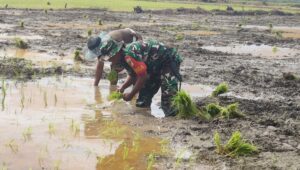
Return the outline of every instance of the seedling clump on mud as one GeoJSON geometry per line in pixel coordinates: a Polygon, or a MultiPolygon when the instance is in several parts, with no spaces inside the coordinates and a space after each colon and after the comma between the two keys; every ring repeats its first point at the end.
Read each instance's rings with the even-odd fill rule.
{"type": "Polygon", "coordinates": [[[234,103],[229,105],[225,107],[223,107],[219,105],[214,103],[211,103],[207,105],[206,106],[204,109],[204,113],[208,115],[210,115],[211,118],[217,117],[226,118],[240,118],[246,116],[239,110],[238,103],[234,103]]]}
{"type": "Polygon", "coordinates": [[[292,73],[290,72],[286,72],[288,73],[283,73],[283,78],[286,80],[297,80],[300,78],[298,77],[292,73]]]}
{"type": "Polygon", "coordinates": [[[178,41],[182,41],[184,38],[184,34],[182,33],[178,33],[177,35],[176,33],[175,40],[178,41]]]}
{"type": "Polygon", "coordinates": [[[227,83],[223,82],[224,83],[219,84],[215,89],[212,94],[212,96],[216,97],[217,96],[221,94],[223,94],[227,92],[228,92],[228,90],[229,88],[227,83]]]}
{"type": "Polygon", "coordinates": [[[225,145],[222,144],[220,136],[218,132],[215,132],[214,137],[214,141],[216,146],[216,150],[218,154],[224,155],[232,157],[241,156],[247,156],[255,153],[258,151],[257,147],[251,144],[246,142],[242,137],[240,132],[238,131],[237,131],[233,133],[231,137],[225,145]]]}
{"type": "Polygon", "coordinates": [[[64,8],[66,9],[68,4],[66,2],[64,8]]]}
{"type": "Polygon", "coordinates": [[[20,27],[23,28],[24,28],[24,22],[22,20],[20,23],[20,27]]]}
{"type": "Polygon", "coordinates": [[[15,43],[16,47],[23,49],[24,49],[28,48],[28,44],[23,40],[20,38],[15,38],[15,43]]]}
{"type": "Polygon", "coordinates": [[[90,28],[87,33],[88,33],[88,36],[91,36],[92,34],[92,30],[90,28]]]}
{"type": "Polygon", "coordinates": [[[122,93],[118,92],[114,91],[116,92],[112,92],[109,96],[108,98],[111,102],[111,100],[118,100],[122,99],[123,95],[122,93]]]}
{"type": "Polygon", "coordinates": [[[192,116],[196,116],[195,115],[200,112],[199,111],[195,103],[194,104],[191,98],[185,91],[182,90],[178,92],[177,93],[172,100],[172,105],[178,110],[177,115],[178,117],[183,118],[188,118],[192,116]]]}
{"type": "Polygon", "coordinates": [[[102,20],[100,18],[98,21],[98,25],[103,25],[102,20]]]}
{"type": "Polygon", "coordinates": [[[117,70],[116,72],[113,68],[108,75],[107,78],[110,82],[112,85],[118,84],[117,83],[118,79],[118,75],[117,70]]]}
{"type": "Polygon", "coordinates": [[[74,60],[77,61],[81,61],[79,62],[83,61],[81,57],[80,58],[80,53],[77,49],[74,53],[74,60]]]}

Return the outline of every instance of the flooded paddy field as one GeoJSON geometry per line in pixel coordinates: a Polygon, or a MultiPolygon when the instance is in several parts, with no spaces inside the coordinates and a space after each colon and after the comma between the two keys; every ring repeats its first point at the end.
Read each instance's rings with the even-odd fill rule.
{"type": "MultiPolygon", "coordinates": [[[[300,151],[300,41],[299,36],[300,16],[263,15],[255,16],[224,15],[181,13],[176,14],[167,12],[134,14],[129,12],[122,13],[99,10],[50,10],[46,13],[42,10],[30,10],[0,9],[0,74],[3,81],[1,86],[0,139],[0,167],[11,169],[144,169],[152,164],[154,169],[299,169],[300,151]],[[75,50],[81,51],[88,37],[88,29],[95,33],[129,27],[141,33],[146,38],[155,38],[169,45],[176,46],[184,58],[181,70],[184,80],[183,89],[189,92],[199,107],[211,102],[217,102],[223,105],[238,102],[241,110],[247,115],[243,119],[220,119],[205,121],[198,118],[184,120],[173,117],[165,118],[159,107],[159,93],[155,98],[150,109],[139,109],[134,107],[134,102],[109,102],[106,97],[115,87],[109,87],[109,82],[104,79],[99,87],[92,87],[95,62],[73,62],[75,50]],[[258,147],[259,153],[249,157],[230,158],[216,154],[213,138],[214,131],[218,131],[222,138],[226,139],[237,129],[252,143],[258,147]],[[228,93],[213,99],[210,95],[215,86],[222,82],[228,82],[230,89],[228,93]],[[15,38],[20,38],[28,44],[28,49],[18,49],[15,45],[15,38]],[[19,26],[22,21],[24,27],[19,26]]],[[[109,63],[104,70],[109,72],[109,63]]]]}

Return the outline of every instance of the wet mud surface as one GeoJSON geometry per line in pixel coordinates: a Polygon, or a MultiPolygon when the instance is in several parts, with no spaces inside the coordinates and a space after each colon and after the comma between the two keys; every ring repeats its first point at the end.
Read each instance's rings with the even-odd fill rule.
{"type": "MultiPolygon", "coordinates": [[[[199,106],[212,102],[218,102],[222,105],[238,102],[246,117],[241,119],[218,119],[208,122],[196,118],[188,120],[181,120],[173,117],[163,118],[154,118],[148,110],[138,109],[129,110],[116,109],[121,116],[112,118],[124,126],[136,129],[149,138],[155,138],[152,144],[157,144],[156,140],[165,139],[170,147],[170,154],[157,154],[155,168],[162,169],[299,169],[300,151],[300,80],[287,77],[288,72],[300,78],[300,20],[299,15],[291,16],[269,15],[250,16],[246,15],[236,16],[204,14],[184,14],[146,13],[142,14],[122,13],[93,10],[84,10],[48,11],[47,15],[43,10],[0,10],[0,75],[8,79],[24,76],[26,81],[31,81],[37,77],[43,77],[51,75],[68,75],[89,77],[93,76],[95,63],[76,63],[72,60],[75,50],[81,50],[85,45],[88,35],[87,31],[91,28],[94,34],[124,27],[130,27],[143,34],[144,38],[155,38],[169,45],[176,46],[184,58],[181,69],[185,83],[204,86],[208,88],[199,88],[193,97],[199,106]],[[259,154],[248,157],[231,158],[216,155],[213,140],[213,132],[218,131],[223,139],[228,139],[231,133],[239,129],[245,137],[259,148],[259,154]],[[217,84],[227,81],[230,87],[230,92],[217,98],[208,97],[210,92],[217,84]],[[20,54],[14,44],[14,37],[20,37],[28,43],[29,47],[20,54]],[[23,20],[24,28],[19,27],[23,20]],[[97,24],[100,19],[104,25],[97,24]]],[[[137,165],[127,164],[134,167],[144,166],[150,152],[146,150],[140,155],[129,154],[133,158],[142,157],[141,163],[137,165]]],[[[121,146],[113,153],[124,153],[124,145],[117,143],[121,146]]],[[[11,159],[4,162],[19,162],[11,155],[11,159]]],[[[98,165],[95,155],[92,165],[98,165]]],[[[85,94],[81,96],[89,100],[90,95],[85,94]]],[[[99,105],[97,110],[103,110],[105,106],[99,105]]],[[[118,156],[108,161],[123,159],[118,156]]],[[[53,164],[48,166],[52,167],[58,161],[52,159],[53,164]]],[[[158,105],[159,95],[153,104],[158,105]]],[[[95,129],[97,124],[85,129],[95,129]]],[[[86,103],[81,105],[77,103],[82,108],[86,107],[86,103]]],[[[2,147],[11,140],[7,139],[2,147]]],[[[185,86],[187,91],[192,86],[185,86]]],[[[89,89],[94,87],[85,84],[89,89]]],[[[67,112],[63,114],[70,116],[67,112]]],[[[88,141],[86,145],[91,145],[88,141]]]]}

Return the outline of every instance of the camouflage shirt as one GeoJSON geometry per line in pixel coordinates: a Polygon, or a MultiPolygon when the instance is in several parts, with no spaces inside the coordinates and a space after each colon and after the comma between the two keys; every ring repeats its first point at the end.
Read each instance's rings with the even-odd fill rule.
{"type": "Polygon", "coordinates": [[[150,74],[160,74],[161,70],[165,67],[171,62],[169,61],[174,61],[178,63],[178,64],[182,62],[182,59],[175,48],[170,48],[159,42],[155,40],[148,40],[143,42],[141,41],[134,42],[132,43],[127,45],[124,50],[124,55],[122,59],[121,60],[121,65],[127,70],[130,75],[134,75],[135,73],[132,67],[126,62],[125,57],[129,56],[136,60],[136,61],[145,63],[147,67],[147,73],[150,74]]]}

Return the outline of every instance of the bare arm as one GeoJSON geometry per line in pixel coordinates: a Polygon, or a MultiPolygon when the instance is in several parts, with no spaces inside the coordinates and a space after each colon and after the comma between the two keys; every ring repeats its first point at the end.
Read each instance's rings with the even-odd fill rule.
{"type": "Polygon", "coordinates": [[[130,101],[134,96],[135,95],[141,90],[144,85],[145,82],[147,78],[147,73],[146,75],[140,76],[137,77],[136,82],[131,92],[129,93],[127,93],[123,94],[123,99],[126,101],[130,101]]]}
{"type": "Polygon", "coordinates": [[[98,86],[99,83],[102,76],[104,66],[104,62],[103,62],[99,60],[98,59],[98,63],[97,63],[95,75],[94,86],[98,86]]]}
{"type": "Polygon", "coordinates": [[[136,78],[132,76],[128,75],[126,80],[119,90],[122,94],[123,93],[125,89],[126,89],[130,86],[134,84],[135,84],[136,78]]]}

